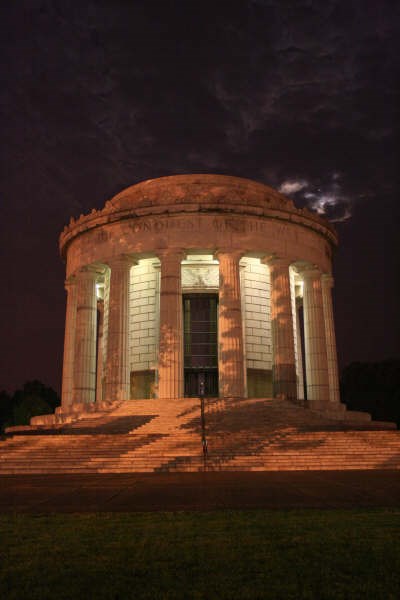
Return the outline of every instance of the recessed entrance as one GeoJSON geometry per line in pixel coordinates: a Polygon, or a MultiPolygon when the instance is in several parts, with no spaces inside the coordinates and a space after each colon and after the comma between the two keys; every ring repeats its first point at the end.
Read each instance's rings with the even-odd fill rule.
{"type": "Polygon", "coordinates": [[[183,299],[184,331],[184,380],[186,397],[195,397],[201,395],[212,397],[218,397],[218,364],[217,335],[218,294],[184,294],[183,299]]]}

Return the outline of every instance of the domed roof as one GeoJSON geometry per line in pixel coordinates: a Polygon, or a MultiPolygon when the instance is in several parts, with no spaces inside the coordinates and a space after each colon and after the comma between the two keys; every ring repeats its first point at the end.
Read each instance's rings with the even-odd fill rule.
{"type": "Polygon", "coordinates": [[[147,217],[170,217],[182,214],[207,213],[211,215],[236,215],[261,218],[270,218],[300,224],[317,231],[328,237],[332,243],[337,244],[337,237],[334,227],[326,220],[305,208],[296,208],[292,200],[268,186],[248,179],[230,176],[209,174],[190,174],[169,176],[143,181],[125,189],[106,202],[104,208],[100,210],[93,209],[89,214],[80,216],[77,220],[71,218],[69,225],[65,227],[60,237],[60,252],[64,253],[69,242],[74,238],[89,230],[119,221],[147,217]]]}
{"type": "Polygon", "coordinates": [[[292,201],[270,187],[254,181],[242,178],[230,176],[209,174],[191,174],[162,177],[145,181],[129,187],[119,193],[106,203],[106,208],[118,211],[132,210],[161,207],[165,210],[167,204],[176,209],[178,204],[182,210],[182,205],[187,205],[194,209],[201,210],[215,208],[225,210],[230,206],[234,209],[239,205],[263,208],[270,207],[289,209],[294,208],[292,201]]]}

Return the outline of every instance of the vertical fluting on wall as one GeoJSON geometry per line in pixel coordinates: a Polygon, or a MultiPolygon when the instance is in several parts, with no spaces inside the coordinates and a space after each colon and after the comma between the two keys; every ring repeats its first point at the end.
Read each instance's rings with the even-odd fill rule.
{"type": "Polygon", "coordinates": [[[337,357],[336,341],[333,310],[331,289],[332,289],[334,281],[332,276],[325,273],[322,277],[322,290],[324,313],[325,328],[327,355],[329,384],[329,401],[335,403],[340,403],[340,394],[338,370],[337,357]]]}
{"type": "Polygon", "coordinates": [[[183,367],[182,307],[181,274],[181,262],[185,254],[181,251],[170,251],[166,250],[158,252],[158,256],[161,262],[160,291],[160,323],[158,377],[158,398],[178,398],[183,396],[183,380],[184,376],[183,367]]]}
{"type": "Polygon", "coordinates": [[[219,263],[220,282],[219,295],[219,319],[218,323],[219,361],[219,397],[244,397],[245,392],[243,338],[242,312],[241,301],[239,261],[242,253],[222,250],[215,253],[219,263]]]}
{"type": "Polygon", "coordinates": [[[102,339],[102,391],[101,396],[104,400],[105,396],[105,377],[107,361],[107,353],[108,331],[109,304],[110,286],[110,270],[108,266],[106,266],[104,272],[104,288],[103,311],[103,316],[102,339]]]}
{"type": "Polygon", "coordinates": [[[63,363],[62,380],[62,406],[65,411],[70,407],[73,401],[73,385],[74,365],[75,343],[76,314],[77,310],[77,297],[76,282],[74,277],[71,277],[65,281],[65,288],[67,293],[66,312],[64,346],[63,363]]]}
{"type": "Polygon", "coordinates": [[[294,337],[294,346],[296,370],[297,392],[297,400],[304,400],[304,386],[302,357],[301,336],[301,331],[298,306],[300,300],[296,295],[296,272],[294,268],[290,266],[289,270],[290,278],[291,300],[293,325],[294,337]]]}
{"type": "Polygon", "coordinates": [[[290,260],[281,258],[268,259],[271,282],[271,317],[273,348],[273,382],[274,396],[283,396],[294,401],[297,397],[297,388],[293,321],[291,299],[291,291],[289,271],[290,260]]]}
{"type": "Polygon", "coordinates": [[[96,336],[97,314],[96,282],[99,272],[96,268],[89,267],[85,267],[78,272],[76,277],[77,295],[76,325],[74,363],[74,382],[73,403],[91,403],[95,402],[96,375],[96,336]]]}
{"type": "Polygon", "coordinates": [[[120,401],[129,399],[130,384],[129,361],[129,304],[130,270],[134,263],[131,257],[123,255],[108,261],[111,270],[110,283],[107,348],[107,357],[105,381],[105,401],[120,401]]]}
{"type": "Polygon", "coordinates": [[[307,396],[307,401],[311,402],[315,401],[325,402],[329,400],[329,383],[325,327],[321,280],[321,274],[319,270],[315,268],[311,268],[302,270],[302,275],[304,283],[303,297],[304,317],[305,354],[306,366],[307,396]]]}

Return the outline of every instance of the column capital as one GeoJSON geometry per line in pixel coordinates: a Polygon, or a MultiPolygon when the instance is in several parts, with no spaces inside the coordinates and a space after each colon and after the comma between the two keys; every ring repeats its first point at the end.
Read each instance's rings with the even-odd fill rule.
{"type": "Polygon", "coordinates": [[[181,248],[165,248],[161,249],[158,249],[154,252],[161,262],[167,260],[176,260],[183,261],[187,253],[186,249],[181,248]]]}
{"type": "Polygon", "coordinates": [[[76,278],[75,275],[71,275],[65,279],[64,284],[65,290],[68,291],[75,286],[76,282],[76,278]]]}
{"type": "Polygon", "coordinates": [[[74,273],[75,280],[95,280],[104,273],[104,269],[102,267],[95,265],[88,265],[81,268],[74,273]]]}
{"type": "Polygon", "coordinates": [[[119,268],[130,268],[138,263],[137,259],[134,258],[130,255],[126,254],[122,254],[110,258],[107,261],[108,266],[112,269],[119,268]]]}
{"type": "Polygon", "coordinates": [[[333,278],[332,274],[326,273],[324,274],[322,274],[322,282],[325,288],[333,288],[334,286],[334,276],[333,278]]]}
{"type": "Polygon", "coordinates": [[[230,256],[235,260],[239,262],[242,257],[244,256],[245,252],[244,250],[241,250],[229,248],[219,248],[214,252],[213,256],[218,260],[221,255],[230,256]]]}
{"type": "Polygon", "coordinates": [[[276,268],[289,269],[293,261],[291,258],[286,257],[282,257],[274,255],[270,255],[263,257],[261,260],[262,263],[265,264],[270,267],[276,268]]]}
{"type": "Polygon", "coordinates": [[[303,279],[308,279],[313,280],[320,279],[322,274],[320,269],[317,266],[313,265],[309,265],[311,266],[306,266],[298,269],[298,271],[300,275],[303,279]]]}

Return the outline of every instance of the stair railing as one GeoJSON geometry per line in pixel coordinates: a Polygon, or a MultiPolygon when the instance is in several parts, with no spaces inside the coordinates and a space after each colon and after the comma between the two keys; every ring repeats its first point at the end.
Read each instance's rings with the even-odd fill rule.
{"type": "Polygon", "coordinates": [[[203,468],[205,472],[207,469],[208,447],[207,442],[206,432],[205,409],[205,401],[204,397],[205,393],[205,377],[203,373],[199,373],[198,388],[200,398],[201,416],[201,436],[202,440],[203,462],[203,468]]]}

